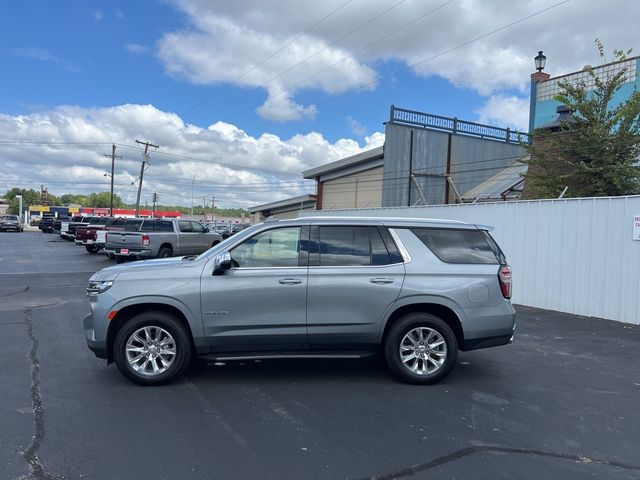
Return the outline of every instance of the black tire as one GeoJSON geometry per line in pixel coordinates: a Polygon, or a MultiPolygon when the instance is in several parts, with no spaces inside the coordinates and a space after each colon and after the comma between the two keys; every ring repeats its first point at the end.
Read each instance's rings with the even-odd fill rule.
{"type": "MultiPolygon", "coordinates": [[[[388,365],[393,374],[404,382],[415,384],[434,384],[445,378],[450,372],[456,363],[458,348],[458,343],[454,333],[447,323],[437,316],[426,313],[417,312],[405,315],[392,325],[385,339],[384,348],[385,357],[388,365]],[[420,327],[426,328],[436,332],[445,342],[446,350],[444,362],[432,372],[415,373],[401,361],[400,352],[401,344],[409,332],[420,327]]],[[[440,359],[444,347],[438,346],[439,353],[433,353],[423,352],[427,360],[417,359],[413,363],[423,370],[425,365],[435,369],[434,362],[429,361],[428,358],[440,359]]]]}
{"type": "Polygon", "coordinates": [[[220,243],[221,242],[217,240],[213,242],[212,247],[214,247],[220,243]]]}
{"type": "Polygon", "coordinates": [[[150,311],[136,315],[124,324],[116,335],[113,348],[114,358],[120,372],[129,380],[139,385],[152,386],[161,385],[171,382],[182,374],[190,364],[192,355],[192,344],[184,327],[173,315],[158,311],[150,311]],[[154,375],[145,375],[136,371],[130,365],[126,355],[126,346],[129,339],[136,331],[145,327],[153,327],[149,331],[154,332],[153,328],[161,328],[170,334],[174,341],[175,349],[175,355],[172,363],[164,372],[154,375]]]}
{"type": "Polygon", "coordinates": [[[173,255],[173,251],[171,247],[164,246],[159,249],[157,256],[157,258],[165,258],[172,257],[173,255]]]}
{"type": "Polygon", "coordinates": [[[116,257],[113,253],[109,253],[105,255],[107,255],[107,256],[110,260],[114,260],[116,257]]]}
{"type": "Polygon", "coordinates": [[[88,253],[94,254],[98,253],[99,249],[100,248],[96,245],[85,245],[85,248],[88,253]]]}
{"type": "Polygon", "coordinates": [[[127,257],[121,256],[116,255],[115,258],[116,263],[119,264],[123,263],[127,261],[127,257]]]}

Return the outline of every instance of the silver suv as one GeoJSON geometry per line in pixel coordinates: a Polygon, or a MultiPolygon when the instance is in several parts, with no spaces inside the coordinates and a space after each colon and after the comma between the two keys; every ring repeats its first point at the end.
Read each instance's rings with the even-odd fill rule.
{"type": "Polygon", "coordinates": [[[216,360],[323,357],[356,358],[383,353],[392,372],[403,381],[427,385],[443,379],[453,368],[458,352],[507,344],[512,341],[516,314],[511,304],[511,271],[500,248],[490,236],[488,227],[444,220],[309,217],[292,220],[270,220],[243,231],[198,256],[143,261],[104,269],[91,276],[87,291],[92,313],[83,320],[88,346],[99,357],[115,363],[125,377],[141,385],[163,384],[183,374],[194,354],[216,360]]]}

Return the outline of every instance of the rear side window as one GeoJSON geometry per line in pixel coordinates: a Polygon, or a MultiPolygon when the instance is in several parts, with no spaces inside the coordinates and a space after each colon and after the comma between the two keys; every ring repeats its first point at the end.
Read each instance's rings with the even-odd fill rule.
{"type": "Polygon", "coordinates": [[[137,231],[139,230],[142,223],[142,220],[127,220],[124,227],[124,231],[137,231]]]}
{"type": "Polygon", "coordinates": [[[411,231],[439,258],[443,261],[448,263],[467,264],[501,264],[500,259],[488,241],[484,233],[481,230],[412,228],[411,231]]]}
{"type": "Polygon", "coordinates": [[[155,224],[154,231],[165,232],[173,232],[173,223],[172,221],[164,220],[157,220],[155,224]]]}
{"type": "Polygon", "coordinates": [[[193,230],[192,225],[190,221],[182,221],[182,220],[178,222],[179,226],[180,232],[186,233],[189,232],[193,232],[193,230]]]}
{"type": "Polygon", "coordinates": [[[108,220],[106,225],[112,227],[122,227],[125,225],[126,219],[122,218],[113,218],[113,219],[108,220]]]}
{"type": "Polygon", "coordinates": [[[320,266],[356,266],[371,265],[371,254],[369,242],[369,231],[368,227],[328,227],[321,226],[319,230],[319,244],[320,266]]]}

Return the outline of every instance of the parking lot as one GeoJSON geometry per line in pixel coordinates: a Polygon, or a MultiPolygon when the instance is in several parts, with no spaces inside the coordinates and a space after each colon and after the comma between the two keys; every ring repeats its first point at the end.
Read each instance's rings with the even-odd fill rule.
{"type": "Polygon", "coordinates": [[[219,364],[197,361],[178,382],[165,387],[145,388],[128,383],[114,367],[97,358],[86,348],[81,319],[89,311],[84,291],[90,274],[114,263],[102,255],[92,255],[55,235],[28,232],[0,234],[0,329],[2,341],[0,379],[0,479],[248,479],[477,478],[596,478],[639,479],[638,448],[640,444],[640,328],[626,324],[520,307],[515,343],[506,347],[462,353],[452,374],[441,384],[426,387],[400,384],[388,371],[383,360],[291,360],[219,364]]]}

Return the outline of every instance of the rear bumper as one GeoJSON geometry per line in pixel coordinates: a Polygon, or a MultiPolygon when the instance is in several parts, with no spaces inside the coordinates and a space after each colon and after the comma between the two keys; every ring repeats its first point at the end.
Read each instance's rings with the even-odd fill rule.
{"type": "Polygon", "coordinates": [[[104,251],[107,254],[111,254],[115,256],[121,257],[134,258],[155,258],[156,256],[151,250],[135,249],[129,249],[129,253],[121,253],[121,249],[119,248],[116,249],[105,246],[104,251]]]}
{"type": "Polygon", "coordinates": [[[499,346],[508,344],[513,341],[513,334],[501,336],[480,338],[465,340],[462,350],[464,351],[481,349],[499,346]]]}

